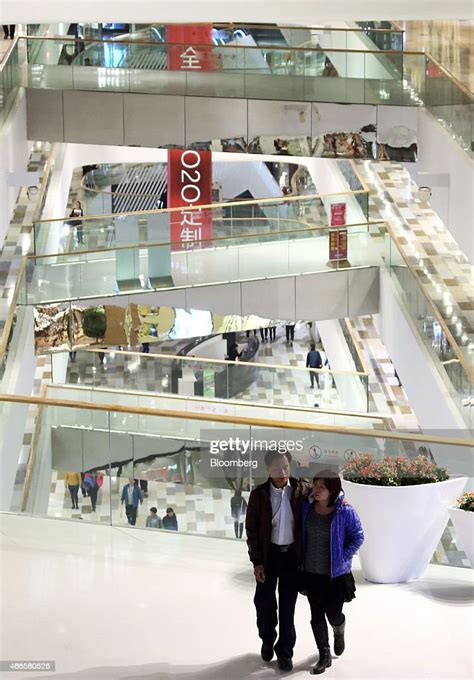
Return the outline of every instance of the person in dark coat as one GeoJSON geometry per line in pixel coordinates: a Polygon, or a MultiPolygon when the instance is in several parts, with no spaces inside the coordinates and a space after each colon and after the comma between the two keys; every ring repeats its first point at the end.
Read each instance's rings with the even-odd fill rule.
{"type": "Polygon", "coordinates": [[[292,659],[296,636],[294,614],[299,586],[299,560],[300,548],[298,522],[302,500],[309,490],[307,482],[290,477],[291,453],[278,451],[266,452],[265,461],[269,476],[266,482],[256,487],[250,494],[246,518],[247,543],[250,560],[253,564],[256,583],[254,602],[256,609],[258,633],[262,641],[261,658],[268,663],[276,652],[279,668],[284,671],[290,671],[293,667],[292,659]],[[279,629],[278,641],[274,643],[277,637],[277,625],[279,629]],[[276,595],[278,585],[278,610],[276,595]]]}
{"type": "Polygon", "coordinates": [[[162,519],[163,528],[168,530],[172,530],[177,531],[178,527],[177,517],[172,507],[168,507],[166,511],[166,515],[162,519]]]}
{"type": "MultiPolygon", "coordinates": [[[[315,369],[322,369],[322,359],[320,353],[316,348],[316,344],[312,343],[306,359],[306,368],[315,369]]],[[[314,385],[315,380],[319,389],[320,386],[319,377],[319,373],[313,370],[310,370],[310,375],[311,389],[314,385]]]]}

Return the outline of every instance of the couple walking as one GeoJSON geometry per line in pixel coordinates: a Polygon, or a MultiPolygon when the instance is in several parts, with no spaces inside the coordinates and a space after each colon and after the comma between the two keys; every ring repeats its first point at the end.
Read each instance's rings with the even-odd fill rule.
{"type": "Polygon", "coordinates": [[[344,502],[340,477],[327,470],[313,479],[313,484],[290,477],[291,453],[272,451],[266,453],[265,462],[269,476],[268,480],[254,489],[250,495],[246,518],[247,543],[256,581],[255,602],[258,632],[262,641],[261,654],[263,660],[269,662],[276,652],[279,667],[283,672],[293,669],[292,657],[296,638],[294,615],[298,592],[306,592],[311,612],[311,625],[319,654],[319,660],[312,670],[313,675],[322,673],[332,664],[327,619],[334,632],[334,652],[337,657],[344,651],[345,618],[342,605],[355,597],[355,585],[351,571],[352,558],[362,544],[364,536],[360,520],[354,508],[344,502]],[[278,617],[276,593],[278,583],[278,617]],[[278,622],[279,634],[276,642],[278,622]]]}

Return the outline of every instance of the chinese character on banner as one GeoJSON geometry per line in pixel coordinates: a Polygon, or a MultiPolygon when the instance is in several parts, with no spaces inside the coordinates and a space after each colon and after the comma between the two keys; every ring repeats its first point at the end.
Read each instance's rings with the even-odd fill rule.
{"type": "Polygon", "coordinates": [[[167,25],[166,35],[167,49],[167,64],[168,70],[179,71],[214,71],[212,29],[211,24],[192,25],[180,24],[167,25]]]}
{"type": "Polygon", "coordinates": [[[170,224],[170,234],[173,250],[193,249],[203,247],[202,241],[210,241],[212,237],[212,210],[190,209],[202,205],[209,205],[212,201],[212,155],[210,151],[180,150],[170,149],[168,153],[168,208],[174,208],[183,207],[183,210],[171,213],[170,224]]]}
{"type": "Polygon", "coordinates": [[[203,69],[197,52],[190,45],[185,51],[180,54],[181,62],[181,70],[198,70],[203,69]]]}

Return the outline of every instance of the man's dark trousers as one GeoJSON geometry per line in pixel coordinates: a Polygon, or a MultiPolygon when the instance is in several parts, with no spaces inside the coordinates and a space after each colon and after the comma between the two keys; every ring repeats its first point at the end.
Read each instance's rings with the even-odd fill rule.
{"type": "Polygon", "coordinates": [[[133,527],[136,523],[137,513],[137,507],[132,506],[127,504],[126,507],[126,514],[128,521],[128,523],[132,525],[133,527]]]}
{"type": "Polygon", "coordinates": [[[265,568],[265,583],[257,582],[256,591],[254,601],[257,613],[257,625],[260,637],[264,643],[273,644],[277,636],[276,628],[279,620],[279,637],[274,649],[278,658],[292,658],[296,637],[296,633],[294,625],[294,614],[298,591],[298,577],[299,573],[294,545],[285,552],[281,552],[278,547],[271,544],[267,564],[265,568]],[[278,582],[278,616],[277,611],[276,588],[278,582]]]}

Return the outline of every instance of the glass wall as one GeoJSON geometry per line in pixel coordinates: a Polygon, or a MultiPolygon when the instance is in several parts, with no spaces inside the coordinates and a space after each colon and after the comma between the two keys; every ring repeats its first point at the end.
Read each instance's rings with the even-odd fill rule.
{"type": "Polygon", "coordinates": [[[390,252],[388,259],[390,273],[398,282],[402,296],[402,301],[418,331],[420,337],[429,351],[435,362],[468,427],[473,427],[472,412],[474,362],[473,339],[466,333],[461,333],[458,339],[459,331],[455,325],[451,332],[448,326],[452,319],[445,321],[423,288],[418,278],[404,259],[393,238],[387,235],[390,252]]]}
{"type": "MultiPolygon", "coordinates": [[[[368,213],[368,191],[364,189],[333,194],[315,194],[278,199],[266,199],[223,203],[201,208],[186,208],[186,215],[192,214],[204,221],[211,223],[213,240],[217,241],[221,239],[241,237],[241,244],[246,238],[257,237],[266,242],[292,239],[307,236],[309,229],[314,230],[328,228],[331,218],[331,206],[335,203],[346,203],[346,225],[353,227],[351,233],[367,231],[368,213]]],[[[171,226],[175,235],[183,215],[183,209],[158,210],[142,212],[111,213],[111,205],[102,204],[104,214],[97,214],[98,209],[93,217],[79,219],[43,220],[34,223],[33,249],[34,255],[43,255],[103,249],[127,245],[166,243],[173,241],[171,226]]],[[[194,241],[201,241],[198,232],[194,241]]],[[[192,248],[193,240],[186,245],[192,248]]]]}
{"type": "MultiPolygon", "coordinates": [[[[330,48],[270,46],[200,45],[168,45],[156,42],[94,41],[67,39],[56,39],[51,49],[38,54],[32,49],[35,39],[29,38],[29,54],[35,54],[35,63],[29,62],[29,86],[33,87],[140,92],[273,99],[337,102],[398,104],[412,103],[407,100],[403,80],[403,58],[401,52],[353,50],[343,47],[330,48]],[[179,56],[183,63],[178,67],[169,57],[170,48],[179,56]],[[206,61],[205,70],[200,64],[200,60],[206,61]]],[[[418,70],[422,72],[425,56],[420,54],[418,70]]]]}
{"type": "MultiPolygon", "coordinates": [[[[177,520],[167,524],[167,529],[218,537],[236,538],[231,500],[238,489],[247,501],[250,490],[269,475],[263,461],[266,450],[281,446],[293,451],[292,475],[309,478],[323,469],[340,470],[357,455],[371,453],[376,461],[385,456],[400,456],[408,462],[420,455],[447,469],[451,475],[471,476],[473,467],[472,441],[452,438],[443,433],[412,435],[354,430],[338,431],[328,426],[301,425],[297,428],[277,423],[233,422],[229,417],[204,414],[180,414],[164,411],[152,413],[116,406],[86,407],[77,403],[61,404],[39,400],[30,407],[36,411],[37,423],[29,455],[23,460],[23,472],[10,477],[15,486],[13,510],[40,516],[145,528],[151,507],[156,507],[160,518],[165,517],[167,508],[172,507],[177,520]],[[126,513],[129,479],[136,488],[137,514],[126,513]]],[[[8,397],[1,397],[0,417],[7,416],[11,419],[25,417],[28,404],[8,403],[8,397]]],[[[467,479],[457,484],[461,490],[467,479]]]]}
{"type": "MultiPolygon", "coordinates": [[[[112,397],[117,398],[121,391],[134,391],[176,395],[181,394],[220,400],[234,400],[290,407],[314,407],[317,401],[320,408],[329,408],[352,412],[367,412],[368,396],[368,374],[362,370],[354,373],[321,369],[265,364],[252,360],[246,361],[244,356],[239,362],[204,360],[197,357],[186,357],[118,351],[85,350],[75,352],[74,361],[68,365],[65,383],[81,386],[113,389],[112,397]],[[258,395],[265,395],[263,399],[258,395]]],[[[67,361],[67,354],[56,354],[51,357],[53,382],[63,382],[64,366],[67,361]],[[54,371],[54,365],[61,366],[60,370],[54,371]]]]}
{"type": "Polygon", "coordinates": [[[101,296],[112,296],[140,291],[223,283],[254,279],[338,270],[350,267],[380,266],[384,256],[383,225],[377,224],[350,227],[282,232],[276,235],[272,233],[175,244],[163,244],[134,247],[122,247],[109,250],[86,251],[28,259],[19,299],[20,304],[37,304],[101,296]],[[185,245],[194,249],[182,250],[185,245]]]}

